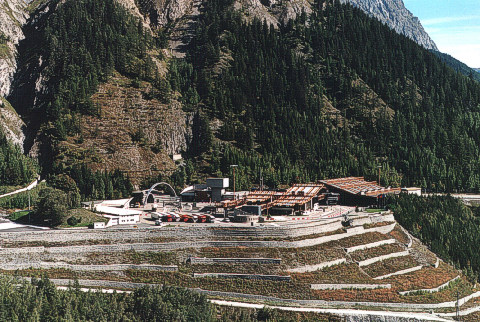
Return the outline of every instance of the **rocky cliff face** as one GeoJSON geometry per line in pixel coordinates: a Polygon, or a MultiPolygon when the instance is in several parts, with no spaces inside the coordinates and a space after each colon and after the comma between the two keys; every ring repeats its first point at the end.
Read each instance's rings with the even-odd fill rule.
{"type": "Polygon", "coordinates": [[[25,11],[25,4],[23,0],[3,0],[0,6],[0,96],[6,96],[10,91],[11,83],[16,67],[16,46],[24,37],[21,27],[25,23],[28,16],[25,11]]]}
{"type": "Polygon", "coordinates": [[[184,17],[191,12],[195,2],[203,2],[200,0],[135,0],[137,5],[140,10],[150,22],[156,26],[164,26],[168,23],[176,22],[178,20],[184,17]]]}
{"type": "Polygon", "coordinates": [[[26,5],[23,0],[3,0],[0,6],[0,97],[2,101],[0,103],[0,130],[14,143],[22,146],[24,138],[22,130],[23,122],[15,111],[3,97],[7,96],[10,93],[13,76],[17,67],[17,51],[16,46],[24,37],[22,30],[22,26],[26,21],[28,16],[25,10],[26,5]]]}
{"type": "Polygon", "coordinates": [[[421,24],[419,19],[412,14],[405,6],[402,0],[339,0],[343,3],[350,3],[359,8],[363,11],[383,22],[400,34],[402,34],[410,38],[427,49],[438,51],[436,44],[434,42],[426,32],[421,24]]]}

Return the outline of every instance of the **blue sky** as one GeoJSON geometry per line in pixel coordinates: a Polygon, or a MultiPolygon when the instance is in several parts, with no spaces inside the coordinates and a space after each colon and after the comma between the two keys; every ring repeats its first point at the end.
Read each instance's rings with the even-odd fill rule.
{"type": "Polygon", "coordinates": [[[480,0],[474,0],[404,0],[405,5],[413,14],[419,18],[426,31],[435,42],[440,51],[447,53],[473,68],[480,68],[480,0]]]}

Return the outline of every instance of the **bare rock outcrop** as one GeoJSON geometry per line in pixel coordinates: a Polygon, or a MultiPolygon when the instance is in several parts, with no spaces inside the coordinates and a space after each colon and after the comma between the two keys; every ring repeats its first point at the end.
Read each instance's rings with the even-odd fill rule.
{"type": "Polygon", "coordinates": [[[27,21],[28,16],[25,10],[26,3],[22,0],[3,0],[0,6],[0,95],[5,96],[9,94],[12,80],[17,65],[16,60],[16,46],[24,37],[21,26],[27,21]]]}
{"type": "Polygon", "coordinates": [[[22,26],[26,22],[28,15],[25,10],[26,5],[23,0],[3,0],[0,6],[0,131],[5,134],[8,139],[15,144],[22,147],[25,137],[22,131],[24,124],[22,120],[16,112],[4,98],[10,93],[14,74],[17,68],[17,45],[24,37],[22,26]]]}
{"type": "Polygon", "coordinates": [[[419,19],[412,14],[405,6],[402,0],[339,0],[343,3],[350,3],[370,15],[383,22],[398,33],[408,37],[427,49],[438,51],[437,46],[424,29],[419,19]]]}

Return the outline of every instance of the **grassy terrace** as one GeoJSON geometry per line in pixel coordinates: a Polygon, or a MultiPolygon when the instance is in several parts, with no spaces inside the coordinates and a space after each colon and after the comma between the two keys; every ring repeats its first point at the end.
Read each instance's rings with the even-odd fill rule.
{"type": "Polygon", "coordinates": [[[435,288],[451,280],[460,274],[460,273],[444,263],[443,263],[437,268],[429,267],[425,267],[418,271],[402,275],[393,276],[383,280],[390,283],[399,291],[406,291],[418,289],[430,289],[435,288]]]}
{"type": "Polygon", "coordinates": [[[245,247],[225,248],[220,248],[212,247],[196,249],[186,249],[173,252],[136,252],[132,251],[119,253],[99,254],[100,253],[89,254],[87,259],[83,264],[91,264],[100,263],[104,264],[125,263],[132,263],[139,264],[144,263],[164,265],[184,265],[188,257],[229,258],[278,258],[282,259],[282,265],[287,265],[284,267],[296,267],[300,265],[305,265],[316,264],[344,257],[344,253],[341,247],[335,248],[326,248],[322,245],[318,245],[299,249],[291,248],[249,248],[245,247]]]}
{"type": "MultiPolygon", "coordinates": [[[[8,274],[24,276],[34,276],[39,277],[45,274],[50,278],[85,279],[103,279],[119,281],[159,284],[164,284],[216,291],[233,292],[286,298],[319,300],[395,302],[418,303],[436,303],[456,300],[457,290],[461,297],[468,295],[474,291],[466,281],[460,281],[437,293],[429,294],[417,294],[409,296],[400,296],[395,289],[355,290],[335,290],[319,291],[310,289],[310,282],[321,283],[314,274],[309,273],[303,278],[299,278],[299,274],[292,275],[292,281],[273,281],[213,278],[194,278],[189,274],[185,274],[181,272],[160,272],[141,270],[127,270],[124,275],[111,274],[107,272],[75,272],[63,269],[53,269],[49,270],[22,270],[15,272],[1,272],[8,274]]],[[[360,277],[364,282],[368,282],[368,277],[360,277]]],[[[323,282],[335,282],[327,280],[323,282]]],[[[360,274],[351,272],[352,274],[360,274]]]]}
{"type": "Polygon", "coordinates": [[[394,238],[399,242],[404,244],[408,244],[410,240],[406,233],[401,229],[399,225],[395,225],[397,226],[389,233],[390,236],[394,238]]]}
{"type": "Polygon", "coordinates": [[[375,281],[359,269],[357,264],[352,263],[348,264],[344,264],[332,266],[318,271],[300,274],[300,273],[291,274],[293,279],[297,280],[304,283],[310,284],[319,283],[317,284],[326,283],[347,283],[351,284],[362,283],[368,283],[377,284],[384,283],[381,281],[375,281]]]}
{"type": "Polygon", "coordinates": [[[360,250],[350,253],[351,259],[355,261],[361,261],[381,256],[393,253],[404,251],[405,247],[399,244],[388,244],[363,250],[360,250]]]}
{"type": "Polygon", "coordinates": [[[417,266],[420,264],[410,255],[409,256],[405,256],[392,258],[369,265],[362,268],[367,274],[373,278],[385,275],[417,266]]]}

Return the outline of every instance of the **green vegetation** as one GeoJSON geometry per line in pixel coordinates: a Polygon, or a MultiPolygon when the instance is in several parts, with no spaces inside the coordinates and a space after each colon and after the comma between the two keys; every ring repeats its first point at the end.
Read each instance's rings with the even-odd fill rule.
{"type": "Polygon", "coordinates": [[[480,128],[475,120],[480,112],[480,84],[450,69],[438,57],[351,6],[323,0],[316,1],[314,13],[309,17],[304,14],[276,29],[256,20],[247,24],[232,7],[232,1],[208,1],[186,61],[173,61],[170,76],[172,89],[181,93],[184,106],[189,109],[200,105],[210,119],[218,119],[222,125],[215,134],[217,138],[196,165],[203,166],[208,162],[207,173],[232,176],[229,164],[240,164],[237,174],[237,187],[244,189],[259,181],[260,168],[268,186],[350,175],[365,175],[373,178],[377,165],[383,165],[382,184],[417,185],[427,189],[443,191],[480,191],[479,158],[480,128]]]}
{"type": "Polygon", "coordinates": [[[41,190],[39,194],[38,200],[35,206],[35,219],[38,221],[43,221],[48,223],[48,225],[55,226],[59,225],[65,220],[67,209],[67,195],[60,190],[48,187],[41,190]]]}
{"type": "Polygon", "coordinates": [[[37,166],[33,160],[23,154],[19,147],[14,145],[10,142],[7,139],[0,129],[0,182],[2,186],[7,185],[23,186],[29,184],[35,179],[37,172],[37,166]]]}
{"type": "Polygon", "coordinates": [[[81,292],[77,284],[65,291],[57,290],[54,284],[45,278],[33,281],[31,284],[26,282],[20,283],[14,279],[1,276],[0,281],[0,293],[2,297],[3,304],[0,308],[0,320],[5,321],[214,321],[214,308],[207,300],[205,296],[183,289],[171,287],[145,287],[137,290],[130,294],[107,294],[99,292],[81,292]]]}
{"type": "Polygon", "coordinates": [[[93,227],[94,222],[108,222],[108,219],[98,215],[88,210],[79,208],[81,209],[71,209],[66,212],[66,215],[60,227],[93,227]]]}
{"type": "Polygon", "coordinates": [[[480,242],[480,218],[476,217],[468,207],[463,204],[461,200],[448,196],[442,196],[420,197],[413,195],[405,195],[403,194],[390,200],[390,207],[395,213],[395,217],[397,221],[425,244],[435,253],[441,258],[452,263],[457,267],[464,269],[468,277],[477,280],[480,273],[480,255],[477,250],[477,246],[480,242]]]}
{"type": "Polygon", "coordinates": [[[12,221],[22,220],[23,217],[27,216],[33,212],[34,211],[26,210],[21,210],[23,211],[18,211],[11,214],[11,215],[7,217],[12,221]]]}
{"type": "MultiPolygon", "coordinates": [[[[161,82],[154,60],[148,53],[154,46],[159,45],[159,41],[143,28],[143,23],[128,12],[124,7],[113,0],[99,1],[94,0],[64,1],[55,0],[50,3],[51,10],[46,14],[39,15],[38,28],[26,28],[27,40],[32,43],[25,43],[26,52],[21,51],[21,66],[26,69],[26,73],[35,72],[29,70],[32,61],[42,61],[42,74],[46,80],[46,89],[37,99],[35,91],[27,86],[17,89],[22,93],[14,96],[16,106],[26,109],[32,120],[32,129],[38,128],[40,132],[41,149],[40,160],[43,175],[67,174],[76,181],[82,199],[100,199],[104,196],[123,196],[129,194],[132,190],[127,178],[119,173],[102,173],[84,169],[84,161],[80,155],[72,160],[65,160],[65,155],[59,145],[68,137],[79,133],[79,117],[86,114],[97,115],[101,111],[89,98],[97,89],[98,84],[106,81],[116,71],[133,79],[147,80],[162,89],[165,84],[161,82]],[[32,109],[34,99],[41,102],[42,108],[32,109]]],[[[153,94],[163,99],[162,91],[152,88],[153,94]]],[[[162,36],[162,32],[158,32],[158,37],[162,36]]]]}
{"type": "Polygon", "coordinates": [[[29,204],[29,198],[30,200],[30,205],[33,209],[33,206],[37,203],[39,193],[46,185],[45,183],[41,183],[33,189],[29,191],[22,192],[17,194],[5,197],[0,199],[0,208],[7,209],[24,209],[28,208],[29,204]]]}

